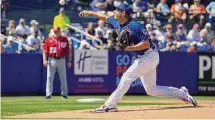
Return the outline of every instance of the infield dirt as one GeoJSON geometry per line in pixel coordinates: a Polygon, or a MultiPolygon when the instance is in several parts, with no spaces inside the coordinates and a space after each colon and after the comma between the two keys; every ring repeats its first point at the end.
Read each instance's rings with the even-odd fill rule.
{"type": "MultiPolygon", "coordinates": [[[[179,103],[179,104],[179,105],[160,105],[140,106],[132,106],[120,107],[118,108],[118,112],[104,113],[95,113],[93,109],[87,110],[77,110],[73,111],[55,112],[44,113],[30,114],[25,114],[13,116],[10,116],[10,118],[120,118],[120,119],[124,118],[129,119],[129,118],[136,119],[152,118],[153,119],[161,118],[162,119],[167,119],[171,118],[176,119],[183,119],[181,118],[187,119],[191,119],[189,118],[196,119],[204,119],[215,118],[215,101],[209,100],[202,100],[198,101],[198,107],[194,107],[190,104],[180,104],[181,103],[181,101],[177,100],[162,100],[158,102],[160,102],[165,103],[179,103]]],[[[133,102],[149,102],[151,101],[143,100],[134,100],[133,102]]],[[[131,100],[124,100],[121,102],[132,102],[131,100]]]]}

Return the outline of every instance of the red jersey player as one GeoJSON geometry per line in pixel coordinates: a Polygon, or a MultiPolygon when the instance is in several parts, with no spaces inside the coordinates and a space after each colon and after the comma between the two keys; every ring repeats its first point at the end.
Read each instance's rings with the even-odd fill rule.
{"type": "Polygon", "coordinates": [[[67,65],[69,69],[71,66],[71,59],[72,61],[71,55],[71,51],[70,47],[69,42],[66,37],[61,36],[61,31],[59,27],[55,27],[57,28],[54,28],[54,35],[46,39],[43,48],[43,63],[46,68],[47,66],[47,73],[46,92],[46,99],[50,99],[52,95],[53,89],[53,82],[56,70],[58,73],[60,78],[61,84],[61,94],[64,99],[67,99],[68,90],[67,86],[66,73],[66,63],[65,56],[69,55],[68,56],[68,61],[67,65]],[[48,61],[47,59],[48,57],[48,61]]]}

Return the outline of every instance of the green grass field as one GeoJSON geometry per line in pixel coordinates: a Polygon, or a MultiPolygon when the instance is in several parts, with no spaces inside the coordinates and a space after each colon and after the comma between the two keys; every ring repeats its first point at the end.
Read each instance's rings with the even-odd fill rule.
{"type": "MultiPolygon", "coordinates": [[[[47,112],[64,111],[79,110],[88,109],[92,109],[98,107],[104,103],[102,102],[86,103],[82,103],[76,101],[79,99],[88,98],[100,98],[107,99],[108,96],[69,96],[69,99],[65,101],[60,98],[62,97],[58,96],[53,96],[52,99],[47,100],[44,96],[35,96],[31,97],[1,97],[1,115],[2,117],[7,116],[9,116],[21,114],[38,113],[47,112]]],[[[158,101],[161,100],[169,100],[169,98],[158,97],[140,96],[126,96],[122,99],[125,100],[146,100],[150,101],[151,100],[153,102],[142,102],[134,103],[132,102],[120,103],[119,106],[128,106],[157,105],[170,105],[181,104],[179,103],[162,103],[158,101]]],[[[199,96],[195,97],[198,100],[215,100],[215,97],[208,97],[199,96]]]]}

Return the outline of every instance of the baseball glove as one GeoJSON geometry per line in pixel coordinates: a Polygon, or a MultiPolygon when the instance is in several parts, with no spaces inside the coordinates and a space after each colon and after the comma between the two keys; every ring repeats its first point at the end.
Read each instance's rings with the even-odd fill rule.
{"type": "Polygon", "coordinates": [[[117,38],[118,43],[119,41],[119,46],[121,50],[124,50],[126,47],[131,45],[132,41],[133,41],[131,36],[130,35],[129,31],[128,30],[124,30],[120,32],[117,38]]]}

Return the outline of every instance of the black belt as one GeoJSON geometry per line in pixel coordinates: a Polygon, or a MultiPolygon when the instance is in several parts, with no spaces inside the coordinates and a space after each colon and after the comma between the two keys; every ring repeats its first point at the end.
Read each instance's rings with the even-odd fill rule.
{"type": "Polygon", "coordinates": [[[60,59],[64,59],[66,57],[51,57],[49,58],[60,59]]]}

